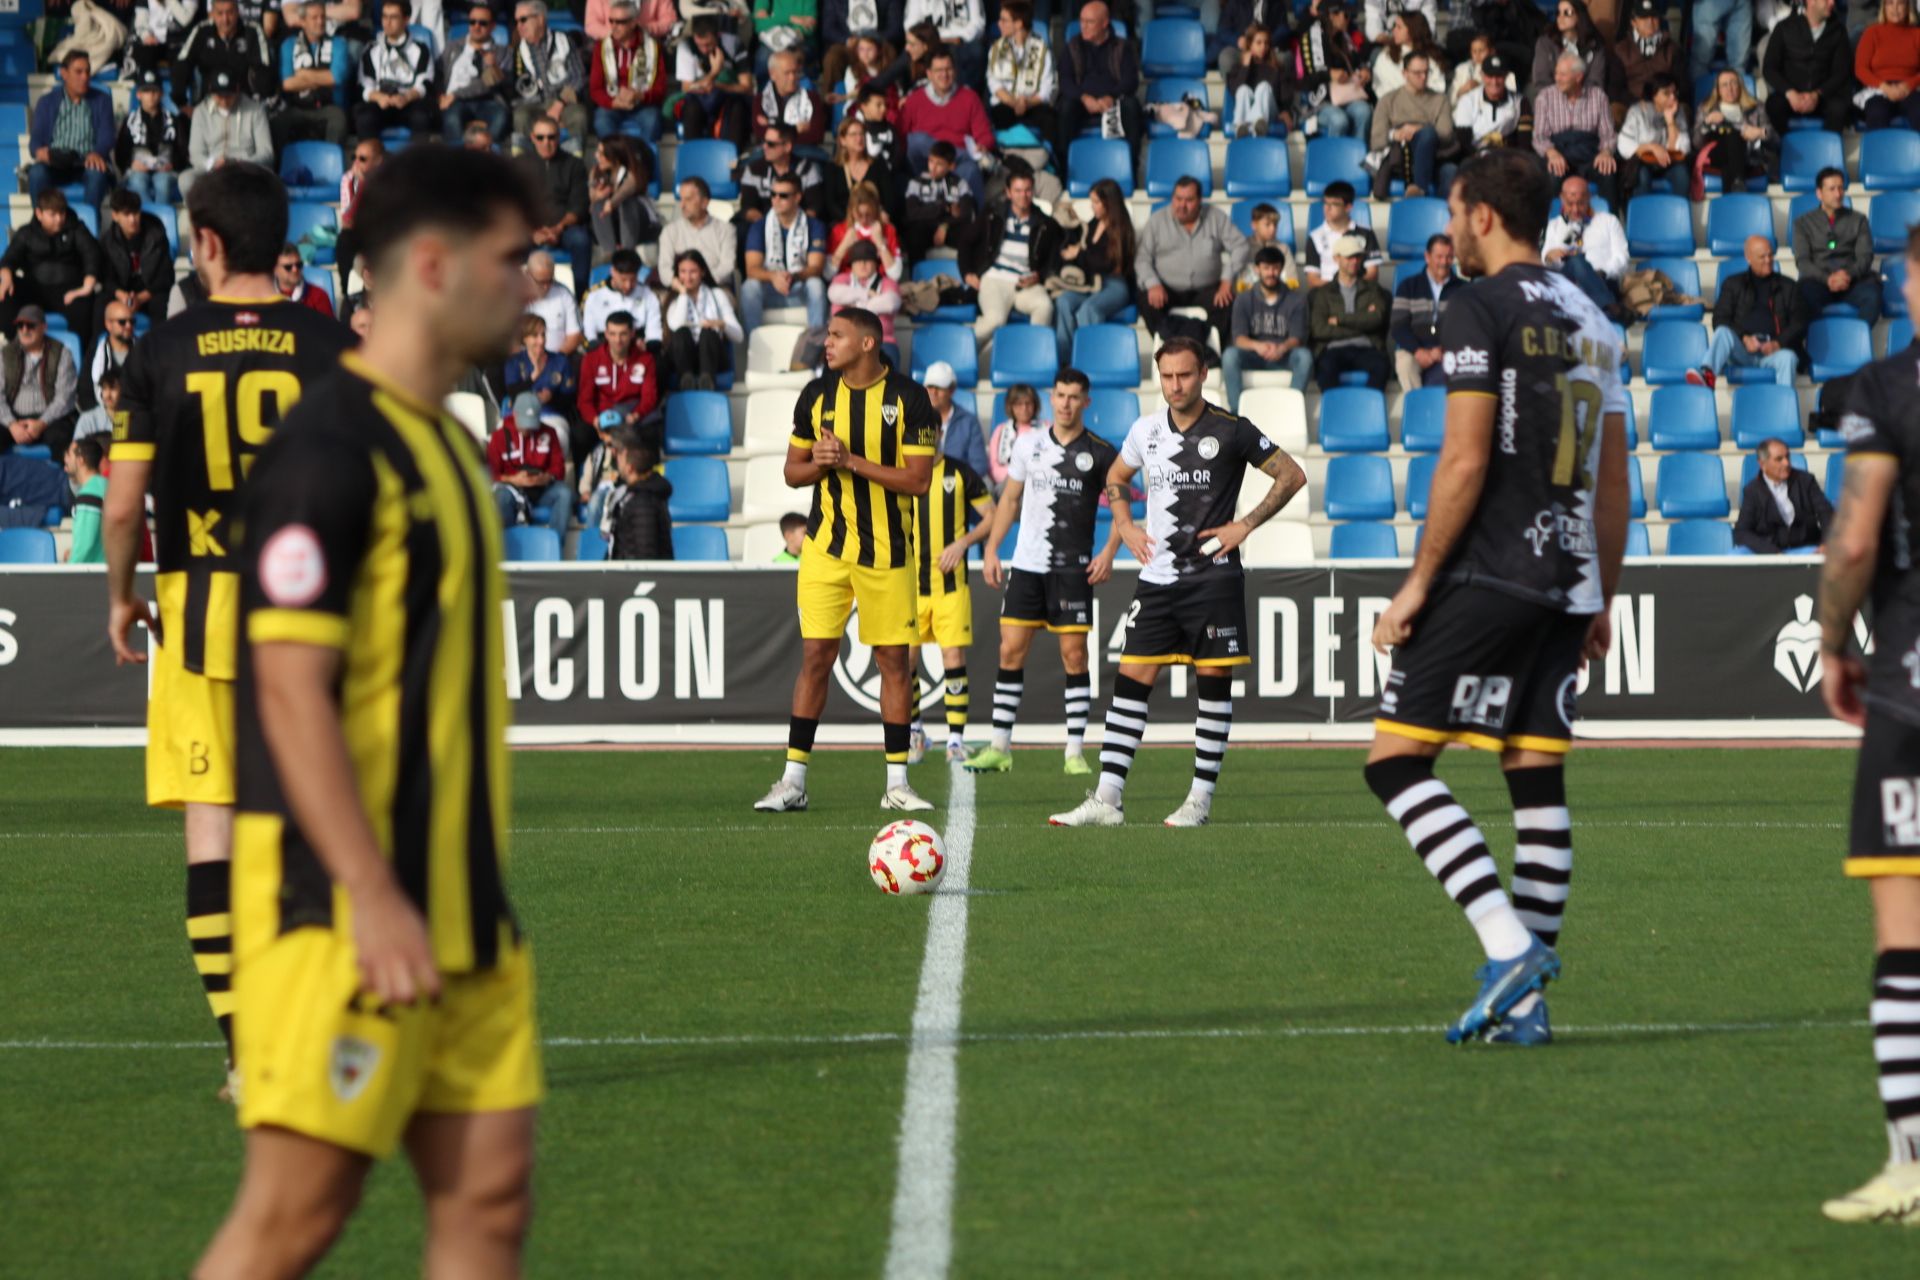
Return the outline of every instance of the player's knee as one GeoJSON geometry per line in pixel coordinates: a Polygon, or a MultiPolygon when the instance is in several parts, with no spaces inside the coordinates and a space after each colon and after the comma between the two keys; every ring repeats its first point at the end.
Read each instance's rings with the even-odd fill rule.
{"type": "Polygon", "coordinates": [[[246,1272],[255,1275],[299,1275],[324,1255],[341,1233],[360,1199],[360,1185],[356,1182],[349,1185],[321,1187],[288,1188],[285,1193],[245,1194],[236,1206],[230,1227],[244,1244],[239,1253],[257,1260],[246,1272]]]}
{"type": "Polygon", "coordinates": [[[909,673],[909,650],[904,646],[875,647],[872,652],[875,664],[884,677],[904,679],[909,673]]]}
{"type": "Polygon", "coordinates": [[[501,1179],[490,1186],[437,1197],[429,1207],[431,1229],[435,1234],[458,1240],[485,1240],[495,1248],[518,1251],[530,1227],[533,1211],[531,1190],[526,1179],[501,1179]]]}

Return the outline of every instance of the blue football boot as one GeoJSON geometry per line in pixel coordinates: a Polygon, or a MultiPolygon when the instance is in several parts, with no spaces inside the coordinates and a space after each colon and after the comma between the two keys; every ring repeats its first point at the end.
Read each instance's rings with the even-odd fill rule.
{"type": "Polygon", "coordinates": [[[1552,1037],[1546,1001],[1542,997],[1527,1014],[1510,1014],[1501,1022],[1487,1029],[1482,1036],[1484,1043],[1531,1047],[1552,1044],[1552,1037]]]}
{"type": "Polygon", "coordinates": [[[1555,952],[1535,938],[1521,956],[1509,961],[1488,961],[1475,972],[1481,988],[1473,1002],[1446,1034],[1448,1043],[1457,1044],[1476,1038],[1490,1026],[1501,1021],[1507,1012],[1529,992],[1539,990],[1560,973],[1560,960],[1555,952]]]}

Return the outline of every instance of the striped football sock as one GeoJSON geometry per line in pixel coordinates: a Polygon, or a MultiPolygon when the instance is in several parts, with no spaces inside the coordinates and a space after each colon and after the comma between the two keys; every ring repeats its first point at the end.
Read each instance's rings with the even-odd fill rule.
{"type": "Polygon", "coordinates": [[[1879,1089],[1885,1112],[1890,1145],[1890,1164],[1920,1163],[1920,949],[1882,951],[1876,959],[1874,996],[1871,1011],[1879,1089]]]}
{"type": "Polygon", "coordinates": [[[1195,760],[1191,792],[1212,797],[1227,748],[1232,718],[1232,680],[1230,676],[1199,674],[1196,681],[1195,760]]]}
{"type": "Polygon", "coordinates": [[[210,1007],[231,1055],[233,1042],[231,1024],[234,1000],[231,988],[232,960],[232,934],[230,908],[231,864],[225,861],[188,864],[187,871],[187,931],[195,962],[210,1007]]]}
{"type": "Polygon", "coordinates": [[[970,695],[967,669],[964,665],[946,669],[944,702],[948,732],[948,740],[950,744],[963,742],[970,709],[970,695]]]}
{"type": "Polygon", "coordinates": [[[1070,754],[1079,754],[1083,749],[1085,732],[1091,709],[1091,678],[1088,672],[1070,673],[1065,674],[1065,710],[1067,730],[1066,751],[1070,754]]]}
{"type": "Polygon", "coordinates": [[[1105,720],[1101,753],[1101,777],[1098,789],[1099,798],[1116,807],[1122,807],[1127,778],[1147,724],[1151,686],[1124,676],[1116,675],[1113,683],[1108,712],[1105,720]]]}
{"type": "Polygon", "coordinates": [[[1024,674],[1023,670],[999,668],[996,678],[992,716],[992,747],[1004,751],[1009,749],[1024,685],[1024,674]]]}

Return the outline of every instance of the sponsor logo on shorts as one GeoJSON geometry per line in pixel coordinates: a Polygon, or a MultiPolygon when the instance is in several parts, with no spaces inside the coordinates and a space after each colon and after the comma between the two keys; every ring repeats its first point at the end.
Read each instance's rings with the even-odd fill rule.
{"type": "Polygon", "coordinates": [[[1211,461],[1218,456],[1220,448],[1218,440],[1212,437],[1205,437],[1198,442],[1197,449],[1199,456],[1204,460],[1211,461]]]}
{"type": "Polygon", "coordinates": [[[1821,627],[1812,618],[1814,601],[1810,595],[1802,594],[1794,599],[1795,618],[1780,628],[1775,637],[1773,663],[1775,671],[1797,691],[1803,693],[1810,692],[1820,683],[1823,673],[1820,657],[1821,627]]]}
{"type": "Polygon", "coordinates": [[[1491,368],[1489,352],[1467,346],[1455,351],[1448,351],[1443,356],[1443,369],[1448,376],[1486,376],[1491,368]]]}
{"type": "Polygon", "coordinates": [[[376,1045],[352,1036],[338,1036],[333,1042],[328,1066],[329,1080],[333,1091],[342,1102],[353,1102],[365,1089],[379,1063],[382,1051],[376,1045]]]}
{"type": "Polygon", "coordinates": [[[1449,724],[1472,725],[1496,729],[1503,727],[1512,691],[1511,677],[1463,675],[1457,681],[1448,715],[1449,724]]]}
{"type": "Polygon", "coordinates": [[[260,553],[259,578],[263,592],[274,605],[289,608],[304,608],[318,599],[325,589],[328,581],[324,555],[318,537],[312,529],[304,525],[294,524],[280,529],[269,538],[260,553]]]}
{"type": "Polygon", "coordinates": [[[1920,778],[1890,778],[1881,780],[1880,787],[1883,830],[1883,841],[1886,845],[1906,847],[1920,846],[1920,778]]]}

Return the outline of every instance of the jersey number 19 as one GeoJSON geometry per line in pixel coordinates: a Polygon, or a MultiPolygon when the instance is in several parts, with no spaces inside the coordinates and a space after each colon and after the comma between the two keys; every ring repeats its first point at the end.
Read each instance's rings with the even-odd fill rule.
{"type": "MultiPolygon", "coordinates": [[[[293,372],[282,370],[252,370],[239,376],[232,399],[232,412],[242,443],[257,450],[268,442],[274,426],[295,406],[301,391],[300,379],[293,372]],[[270,420],[263,412],[266,397],[273,396],[275,406],[270,420]]],[[[209,486],[212,491],[230,491],[236,486],[229,428],[228,374],[221,372],[197,372],[186,375],[186,390],[200,398],[209,486]]],[[[242,458],[243,478],[252,456],[242,458]]]]}

